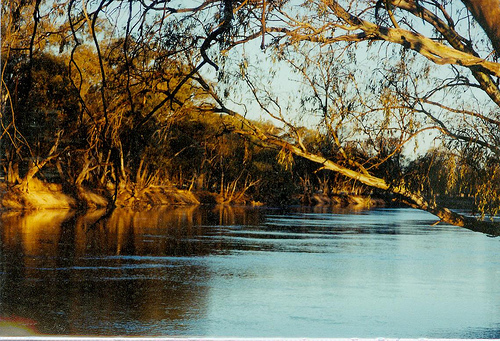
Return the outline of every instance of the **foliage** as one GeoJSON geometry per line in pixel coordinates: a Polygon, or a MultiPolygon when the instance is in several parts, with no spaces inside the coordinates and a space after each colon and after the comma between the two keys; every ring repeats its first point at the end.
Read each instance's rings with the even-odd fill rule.
{"type": "Polygon", "coordinates": [[[42,1],[10,1],[2,3],[2,117],[1,150],[8,183],[26,188],[30,178],[57,173],[66,186],[78,192],[85,185],[116,193],[121,183],[134,182],[143,185],[166,183],[218,192],[223,201],[244,200],[244,193],[283,202],[301,192],[304,201],[314,192],[331,193],[343,188],[364,192],[366,185],[399,195],[407,204],[428,210],[451,223],[465,225],[466,220],[436,206],[436,196],[474,196],[481,216],[497,214],[499,191],[498,176],[500,87],[498,11],[488,11],[489,6],[500,6],[500,1],[387,1],[383,2],[310,0],[298,1],[246,1],[210,0],[193,3],[176,1],[126,2],[111,1],[77,2],[72,0],[42,1]],[[407,160],[412,148],[417,151],[427,132],[439,149],[428,150],[425,155],[407,160]],[[249,120],[247,114],[257,112],[273,120],[271,126],[249,120]],[[276,84],[275,75],[290,77],[288,84],[276,84]],[[259,58],[250,52],[258,43],[263,52],[259,58]]]}
{"type": "Polygon", "coordinates": [[[31,164],[36,163],[42,158],[50,156],[51,152],[55,145],[61,150],[78,147],[81,137],[78,132],[78,118],[80,111],[79,95],[72,86],[63,59],[53,55],[42,54],[29,60],[22,55],[17,59],[8,61],[5,65],[5,74],[9,75],[4,79],[5,89],[12,97],[10,102],[3,105],[2,124],[5,129],[3,133],[2,146],[10,164],[15,163],[21,168],[21,174],[14,175],[24,177],[31,164]],[[33,84],[27,89],[28,83],[33,84]]]}

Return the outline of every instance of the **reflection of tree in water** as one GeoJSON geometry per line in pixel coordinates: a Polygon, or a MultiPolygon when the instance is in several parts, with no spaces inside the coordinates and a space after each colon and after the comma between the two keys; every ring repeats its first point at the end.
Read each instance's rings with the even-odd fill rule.
{"type": "Polygon", "coordinates": [[[57,254],[57,249],[61,235],[61,227],[64,221],[70,219],[73,213],[66,210],[40,210],[42,211],[22,212],[9,212],[1,215],[2,237],[2,246],[3,250],[6,254],[6,262],[10,263],[9,257],[14,257],[19,261],[11,263],[22,271],[22,277],[28,277],[32,276],[31,270],[43,265],[48,266],[56,266],[55,260],[53,256],[57,254]]]}
{"type": "Polygon", "coordinates": [[[107,219],[96,224],[79,224],[76,229],[77,241],[76,248],[78,255],[94,256],[105,255],[123,256],[127,255],[144,256],[176,256],[199,255],[210,253],[204,247],[197,236],[203,235],[203,230],[196,224],[195,207],[174,209],[170,208],[161,208],[140,212],[127,209],[118,209],[107,219]]]}
{"type": "Polygon", "coordinates": [[[247,225],[258,224],[261,215],[256,211],[252,213],[245,209],[225,207],[210,209],[190,207],[186,208],[161,208],[140,212],[118,209],[107,219],[98,222],[101,212],[91,212],[84,215],[75,215],[68,211],[47,211],[28,213],[12,213],[1,215],[2,252],[4,272],[0,276],[4,284],[1,294],[0,316],[22,316],[38,321],[37,329],[42,333],[101,334],[113,335],[118,330],[123,334],[157,335],[183,331],[192,333],[191,322],[202,317],[207,308],[205,284],[211,276],[206,266],[206,255],[224,252],[225,245],[218,236],[221,225],[247,225]]]}

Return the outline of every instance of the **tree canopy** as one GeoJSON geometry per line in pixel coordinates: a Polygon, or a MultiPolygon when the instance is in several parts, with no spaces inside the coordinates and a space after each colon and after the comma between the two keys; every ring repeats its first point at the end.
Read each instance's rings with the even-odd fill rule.
{"type": "MultiPolygon", "coordinates": [[[[17,0],[2,3],[2,147],[6,155],[7,175],[13,181],[26,182],[50,161],[77,187],[85,182],[103,186],[111,180],[116,186],[143,169],[144,158],[154,147],[175,148],[165,144],[165,136],[172,136],[172,123],[187,115],[216,113],[231,116],[231,121],[221,121],[221,134],[238,134],[279,150],[278,157],[284,165],[293,162],[294,156],[306,159],[317,165],[316,171],[328,170],[362,184],[396,194],[404,203],[432,212],[445,222],[496,235],[500,232],[496,224],[459,215],[439,205],[435,193],[474,196],[482,217],[495,214],[500,206],[500,62],[500,0],[465,1],[331,0],[220,0],[178,1],[170,0],[132,1],[17,0]],[[36,121],[55,128],[50,137],[31,130],[30,123],[36,121]],[[414,153],[423,144],[430,148],[429,138],[444,152],[429,151],[420,157],[414,153]],[[265,129],[250,119],[263,115],[274,122],[274,129],[265,129]],[[313,127],[321,135],[322,145],[309,141],[313,127]],[[447,175],[446,180],[430,174],[437,164],[447,175]],[[20,174],[17,168],[23,164],[26,170],[20,174]],[[415,181],[417,171],[424,181],[415,181]],[[50,63],[54,66],[41,68],[42,63],[50,63]]],[[[244,173],[232,174],[234,180],[244,173]]]]}

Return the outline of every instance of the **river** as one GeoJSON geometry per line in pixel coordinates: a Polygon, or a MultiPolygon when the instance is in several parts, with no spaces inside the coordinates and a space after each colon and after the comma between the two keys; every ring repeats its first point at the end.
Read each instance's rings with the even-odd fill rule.
{"type": "Polygon", "coordinates": [[[66,211],[41,211],[30,213],[4,213],[0,219],[0,321],[31,321],[30,328],[37,333],[55,335],[248,337],[425,338],[500,338],[500,239],[443,224],[431,226],[437,219],[426,212],[404,208],[385,208],[355,211],[305,208],[278,209],[223,207],[215,208],[189,207],[185,208],[164,208],[141,212],[117,210],[106,220],[99,220],[102,211],[81,215],[66,211]]]}

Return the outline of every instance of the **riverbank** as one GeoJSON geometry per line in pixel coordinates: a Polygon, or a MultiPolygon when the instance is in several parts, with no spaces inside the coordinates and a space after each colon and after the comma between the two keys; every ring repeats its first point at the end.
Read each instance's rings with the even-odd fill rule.
{"type": "MultiPolygon", "coordinates": [[[[32,210],[55,209],[95,209],[108,207],[112,204],[116,207],[128,207],[136,209],[146,209],[157,206],[180,205],[196,205],[207,204],[211,205],[224,204],[232,204],[257,206],[264,205],[264,203],[254,201],[250,198],[241,198],[237,201],[228,202],[220,194],[204,191],[191,191],[178,189],[173,186],[151,186],[139,188],[133,184],[124,184],[120,186],[114,199],[115,192],[113,188],[100,192],[85,188],[73,189],[63,188],[62,184],[49,183],[33,178],[27,186],[8,186],[0,181],[0,209],[7,210],[32,210]]],[[[315,194],[311,199],[309,205],[316,206],[349,207],[360,207],[365,208],[386,206],[386,200],[379,198],[373,198],[369,196],[342,194],[329,196],[321,194],[315,194]]]]}
{"type": "Polygon", "coordinates": [[[319,193],[313,195],[310,200],[312,206],[322,206],[345,207],[361,207],[365,208],[376,207],[382,207],[387,205],[387,201],[385,199],[369,196],[349,194],[343,193],[335,195],[326,195],[319,193]]]}
{"type": "Polygon", "coordinates": [[[87,209],[104,208],[110,206],[114,201],[114,206],[119,207],[144,208],[161,205],[196,205],[200,204],[199,199],[190,191],[176,189],[175,187],[163,186],[151,186],[139,189],[131,185],[124,185],[119,188],[116,194],[116,201],[114,197],[114,190],[105,191],[100,193],[86,188],[74,189],[65,189],[59,184],[43,182],[37,179],[32,179],[28,185],[23,187],[19,186],[13,186],[9,187],[4,183],[0,183],[0,208],[7,210],[30,210],[53,209],[87,209]]]}

